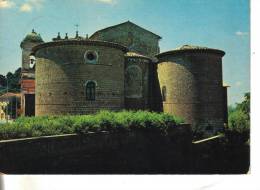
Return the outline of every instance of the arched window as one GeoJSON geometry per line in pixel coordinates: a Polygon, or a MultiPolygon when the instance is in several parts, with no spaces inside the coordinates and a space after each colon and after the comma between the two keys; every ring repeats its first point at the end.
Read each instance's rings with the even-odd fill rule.
{"type": "Polygon", "coordinates": [[[95,82],[91,81],[89,81],[88,83],[87,81],[86,88],[86,100],[90,101],[94,101],[95,99],[95,90],[96,86],[95,82]]]}
{"type": "Polygon", "coordinates": [[[165,101],[166,101],[166,94],[167,96],[166,91],[166,86],[163,86],[162,89],[162,100],[165,101]]]}

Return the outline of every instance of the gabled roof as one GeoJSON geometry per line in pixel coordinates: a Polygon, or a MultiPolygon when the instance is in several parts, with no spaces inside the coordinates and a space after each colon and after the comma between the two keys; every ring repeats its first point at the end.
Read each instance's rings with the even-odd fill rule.
{"type": "Polygon", "coordinates": [[[162,37],[144,28],[139,26],[134,23],[130,21],[128,21],[115,25],[96,31],[94,34],[92,34],[90,38],[94,36],[96,34],[100,32],[102,32],[108,30],[112,28],[114,28],[124,25],[128,24],[133,25],[142,29],[152,34],[158,38],[159,39],[163,38],[162,37]]]}

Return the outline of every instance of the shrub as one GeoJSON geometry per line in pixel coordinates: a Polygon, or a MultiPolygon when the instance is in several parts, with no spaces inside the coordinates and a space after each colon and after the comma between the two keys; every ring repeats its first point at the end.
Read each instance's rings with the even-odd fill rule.
{"type": "Polygon", "coordinates": [[[228,141],[232,143],[233,144],[240,144],[249,141],[250,131],[250,93],[245,93],[244,98],[244,100],[240,103],[236,104],[236,108],[235,106],[232,110],[229,110],[228,127],[225,131],[225,135],[228,141]]]}
{"type": "Polygon", "coordinates": [[[233,112],[229,115],[229,117],[228,126],[229,130],[240,132],[248,131],[249,129],[250,124],[249,123],[249,119],[247,115],[242,111],[241,110],[237,110],[233,112]]]}
{"type": "Polygon", "coordinates": [[[225,130],[225,134],[229,142],[236,144],[244,143],[247,141],[248,141],[250,133],[250,123],[249,118],[247,114],[241,110],[237,110],[233,112],[229,115],[228,126],[229,127],[225,130]]]}
{"type": "Polygon", "coordinates": [[[97,132],[105,130],[111,132],[135,130],[150,131],[157,131],[164,132],[170,128],[174,128],[178,124],[182,123],[183,120],[168,114],[151,112],[145,111],[127,111],[115,112],[103,110],[94,115],[87,115],[65,116],[52,116],[30,117],[21,117],[12,123],[0,124],[0,139],[7,139],[29,137],[33,137],[50,135],[67,134],[72,133],[85,134],[89,132],[97,132]]]}

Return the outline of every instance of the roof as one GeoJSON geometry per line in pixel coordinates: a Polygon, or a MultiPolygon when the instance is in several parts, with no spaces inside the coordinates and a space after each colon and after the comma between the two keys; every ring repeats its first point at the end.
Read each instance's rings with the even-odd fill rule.
{"type": "Polygon", "coordinates": [[[124,46],[117,43],[102,41],[95,40],[91,40],[85,39],[86,40],[80,39],[82,40],[73,39],[70,39],[66,40],[60,40],[43,43],[37,45],[32,48],[32,52],[31,55],[35,54],[38,50],[47,47],[51,47],[63,45],[85,45],[104,46],[119,49],[123,51],[123,52],[127,52],[128,50],[128,48],[124,46]]]}
{"type": "Polygon", "coordinates": [[[183,50],[196,49],[210,49],[207,47],[198,46],[192,45],[184,45],[175,49],[176,50],[183,50]]]}
{"type": "Polygon", "coordinates": [[[139,26],[136,24],[130,21],[127,21],[116,25],[110,26],[103,29],[97,31],[93,34],[92,34],[90,38],[91,38],[96,34],[100,32],[102,32],[108,30],[112,28],[115,28],[123,25],[130,24],[140,28],[152,34],[158,38],[159,39],[163,38],[162,37],[144,28],[139,26]]]}
{"type": "Polygon", "coordinates": [[[228,83],[223,82],[223,87],[230,87],[230,85],[226,84],[228,83]]]}
{"type": "Polygon", "coordinates": [[[27,34],[25,38],[23,39],[22,43],[25,42],[38,42],[39,43],[43,42],[43,40],[40,35],[41,34],[37,34],[34,30],[34,28],[31,33],[27,34]]]}
{"type": "Polygon", "coordinates": [[[134,57],[143,58],[151,60],[151,58],[147,56],[140,54],[139,54],[135,52],[130,52],[132,51],[128,52],[124,55],[127,57],[134,57]]]}
{"type": "Polygon", "coordinates": [[[225,52],[221,50],[217,49],[210,48],[206,47],[190,45],[184,45],[180,47],[173,50],[168,51],[160,53],[161,54],[156,55],[156,57],[160,57],[165,55],[174,54],[178,54],[186,52],[199,52],[203,53],[201,52],[215,53],[220,55],[223,56],[225,55],[225,52]]]}
{"type": "Polygon", "coordinates": [[[20,93],[16,93],[8,92],[0,96],[0,98],[4,98],[17,97],[21,97],[21,94],[20,93]]]}

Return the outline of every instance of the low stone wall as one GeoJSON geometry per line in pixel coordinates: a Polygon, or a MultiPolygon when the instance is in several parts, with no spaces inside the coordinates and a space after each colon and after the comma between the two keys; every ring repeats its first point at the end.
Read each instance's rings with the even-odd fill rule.
{"type": "Polygon", "coordinates": [[[222,135],[217,136],[213,137],[194,142],[193,141],[191,151],[192,162],[192,166],[190,172],[194,174],[247,174],[249,170],[250,164],[250,148],[249,144],[245,143],[235,143],[229,142],[227,138],[222,135]]]}
{"type": "Polygon", "coordinates": [[[0,141],[0,172],[8,174],[244,174],[248,173],[250,162],[250,148],[248,144],[239,144],[229,143],[225,137],[221,136],[217,136],[194,142],[192,143],[190,125],[181,125],[168,132],[168,134],[162,134],[152,131],[144,131],[108,133],[104,131],[99,133],[89,133],[85,135],[70,134],[66,135],[32,138],[21,139],[0,141]]]}
{"type": "Polygon", "coordinates": [[[189,125],[180,125],[167,134],[161,134],[157,132],[142,131],[115,133],[102,132],[98,133],[90,133],[86,135],[79,135],[73,134],[56,136],[33,138],[0,141],[0,171],[4,173],[19,174],[57,174],[61,173],[68,174],[120,174],[126,173],[130,174],[159,173],[188,173],[187,163],[189,163],[189,156],[191,145],[191,131],[189,125]]]}

